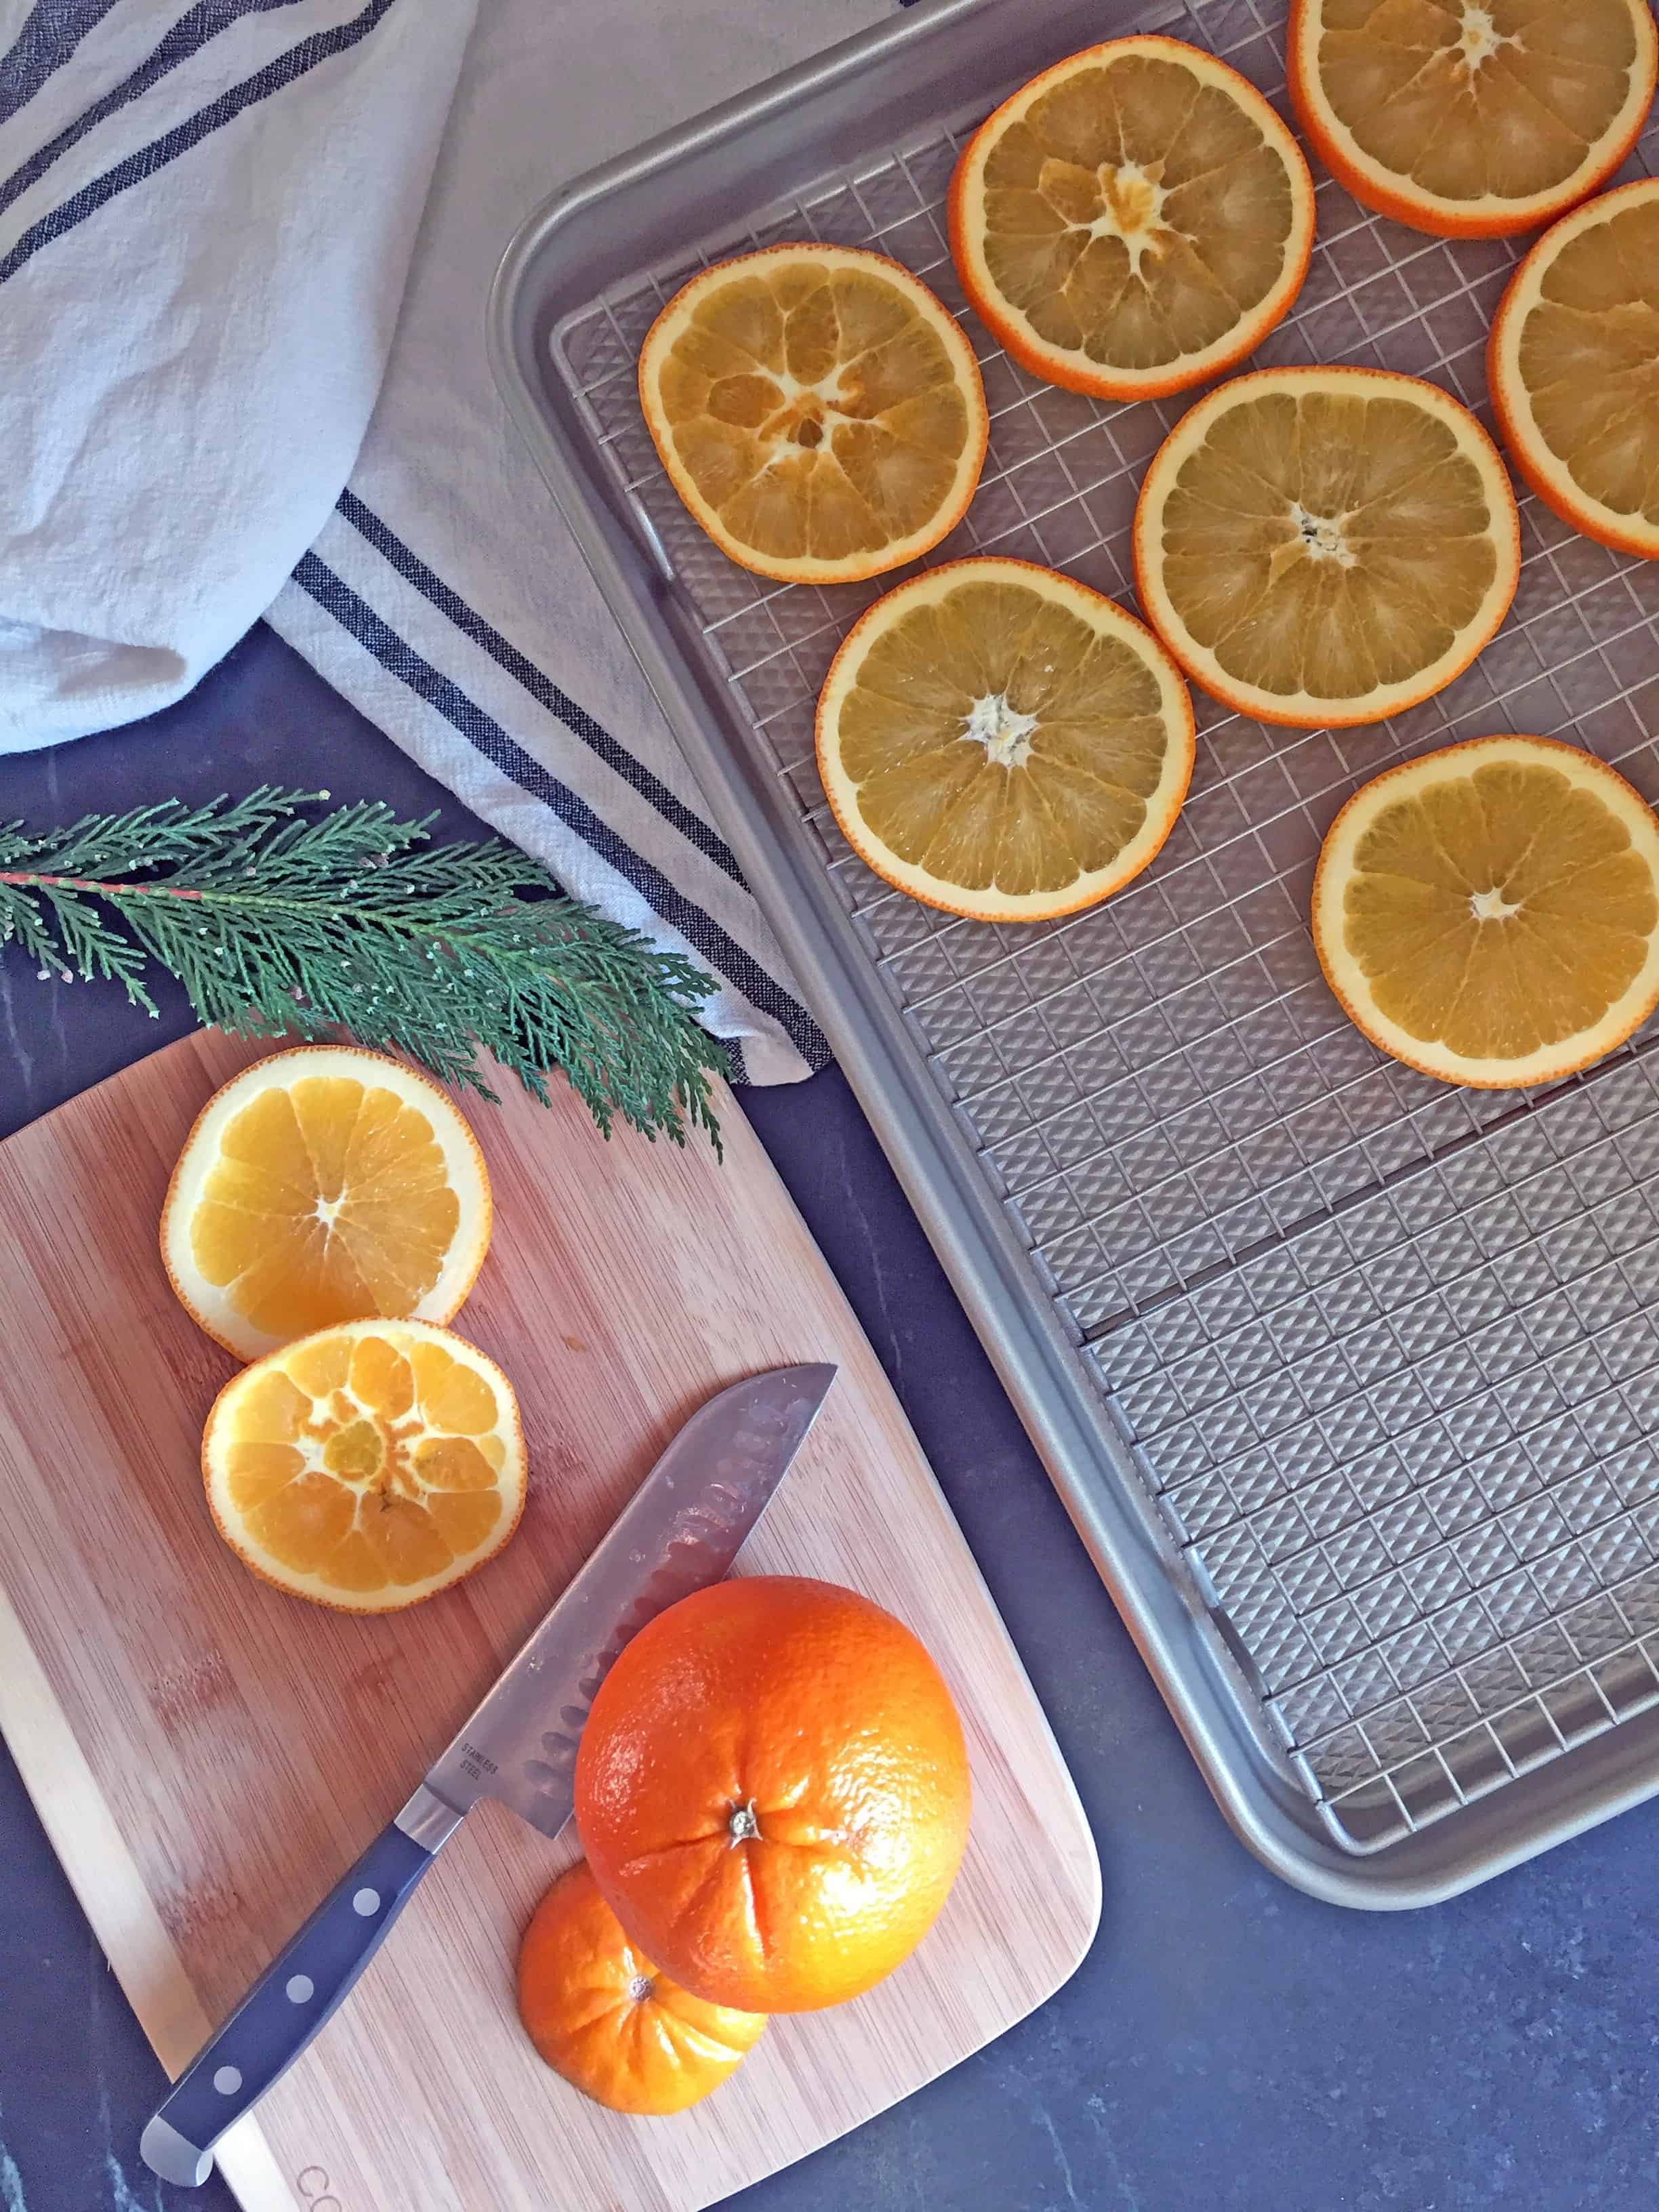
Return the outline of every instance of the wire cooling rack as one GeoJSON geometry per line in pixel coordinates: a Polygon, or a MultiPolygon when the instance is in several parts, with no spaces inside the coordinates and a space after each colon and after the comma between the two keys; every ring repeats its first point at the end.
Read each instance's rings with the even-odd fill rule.
{"type": "MultiPolygon", "coordinates": [[[[1347,795],[1383,766],[1463,738],[1514,729],[1581,742],[1659,799],[1659,567],[1621,560],[1523,499],[1521,583],[1510,620],[1472,668],[1439,696],[1384,724],[1346,732],[1271,730],[1196,695],[1199,760],[1188,805],[1152,869],[1104,906],[1057,923],[1003,928],[949,918],[891,892],[847,848],[826,808],[811,750],[815,698],[840,638],[892,579],[835,589],[769,584],[732,565],[691,522],[660,469],[637,407],[634,366],[651,319],[697,267],[757,246],[807,239],[876,248],[908,266],[964,319],[981,360],[991,415],[990,458],[970,512],[934,560],[989,552],[1050,564],[1133,605],[1130,519],[1143,466],[1192,397],[1116,406],[1048,387],[1016,368],[969,314],[946,249],[944,196],[983,100],[722,233],[689,260],[639,273],[558,326],[554,358],[642,526],[691,597],[762,758],[787,787],[876,965],[1080,1350],[1201,1589],[1212,1597],[1288,1759],[1341,1844],[1375,1850],[1659,1700],[1659,1036],[1649,1030],[1589,1075],[1534,1095],[1451,1090],[1382,1057],[1347,1022],[1322,981],[1308,927],[1311,875],[1322,836],[1347,795]]],[[[1437,242],[1370,215],[1317,170],[1317,244],[1299,303],[1250,364],[1352,362],[1427,376],[1490,421],[1482,361],[1486,330],[1520,248],[1514,241],[1437,242]]],[[[1129,11],[1112,29],[1166,29],[1224,56],[1285,112],[1282,29],[1250,0],[1129,11]]],[[[1652,173],[1659,135],[1651,129],[1625,175],[1652,173]]]]}

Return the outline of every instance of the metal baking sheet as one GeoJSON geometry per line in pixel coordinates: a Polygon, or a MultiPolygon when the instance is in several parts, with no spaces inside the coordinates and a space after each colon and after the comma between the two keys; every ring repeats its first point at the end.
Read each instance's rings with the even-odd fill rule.
{"type": "MultiPolygon", "coordinates": [[[[1384,1059],[1347,1022],[1322,981],[1306,918],[1317,844],[1343,799],[1382,765],[1462,738],[1516,728],[1581,741],[1659,798],[1659,573],[1589,544],[1525,498],[1522,581],[1510,619],[1470,672],[1436,699],[1386,724],[1345,732],[1270,731],[1197,695],[1199,766],[1182,820],[1150,871],[1104,906],[1055,924],[999,928],[944,916],[888,890],[842,843],[812,765],[813,702],[839,638],[891,579],[833,590],[772,584],[729,563],[690,520],[661,472],[637,407],[634,365],[649,321],[695,269],[755,246],[805,238],[874,247],[903,262],[963,315],[981,362],[992,418],[988,465],[967,520],[933,558],[992,551],[1052,564],[1133,605],[1128,526],[1141,469],[1189,398],[1114,406],[1053,389],[1021,373],[967,313],[946,249],[942,204],[958,148],[992,105],[1041,66],[1112,33],[1163,29],[1221,54],[1284,109],[1283,9],[1260,0],[1109,5],[1099,0],[934,0],[572,185],[532,216],[507,252],[490,306],[491,355],[505,395],[1217,1798],[1251,1847],[1291,1881],[1352,1905],[1412,1905],[1453,1893],[1659,1789],[1659,1065],[1651,1030],[1588,1075],[1536,1095],[1454,1091],[1384,1059]]],[[[1371,363],[1431,377],[1486,416],[1483,340],[1518,246],[1432,240],[1366,213],[1317,169],[1317,245],[1304,294],[1254,362],[1371,363]]],[[[1659,150],[1652,128],[1626,174],[1648,173],[1659,150]]]]}

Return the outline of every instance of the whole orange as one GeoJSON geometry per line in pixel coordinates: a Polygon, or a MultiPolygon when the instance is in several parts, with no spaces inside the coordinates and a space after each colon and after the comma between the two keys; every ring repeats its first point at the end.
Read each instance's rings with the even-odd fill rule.
{"type": "Polygon", "coordinates": [[[963,1729],[942,1675],[917,1638],[893,1616],[854,1592],[811,1579],[754,1577],[713,1585],[667,1608],[628,1644],[601,1686],[582,1736],[575,1772],[575,1817],[594,1876],[629,1936],[678,1983],[709,2002],[766,2013],[817,2009],[861,1994],[905,1959],[932,1925],[953,1884],[968,1835],[970,1790],[963,1729]]]}
{"type": "Polygon", "coordinates": [[[518,1978],[519,2006],[524,2026],[542,2059],[586,2094],[613,2110],[647,2116],[678,2112],[700,2100],[733,2071],[765,2029],[764,2017],[704,2002],[674,1984],[631,1946],[585,1863],[580,1862],[556,1881],[541,1901],[521,1940],[518,1978]]]}

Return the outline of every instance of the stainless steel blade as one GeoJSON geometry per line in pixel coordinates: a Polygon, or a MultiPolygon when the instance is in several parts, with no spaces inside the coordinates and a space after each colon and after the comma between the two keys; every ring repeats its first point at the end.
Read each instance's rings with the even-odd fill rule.
{"type": "Polygon", "coordinates": [[[772,1370],[731,1386],[709,1401],[684,1425],[599,1545],[424,1778],[428,1789],[460,1815],[482,1796],[495,1796],[551,1837],[572,1812],[574,1754],[592,1700],[610,1666],[631,1636],[675,1601],[723,1577],[763,1513],[810,1429],[837,1370],[831,1364],[806,1364],[772,1370]]]}

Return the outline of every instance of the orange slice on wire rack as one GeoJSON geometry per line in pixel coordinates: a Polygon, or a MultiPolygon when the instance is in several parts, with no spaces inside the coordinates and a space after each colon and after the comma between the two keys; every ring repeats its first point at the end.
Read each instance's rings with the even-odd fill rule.
{"type": "Polygon", "coordinates": [[[935,545],[961,519],[976,487],[985,453],[988,423],[979,368],[962,327],[928,289],[899,264],[866,251],[807,243],[773,247],[706,269],[673,298],[646,336],[638,384],[645,418],[666,474],[692,516],[733,561],[779,580],[830,583],[865,579],[907,562],[935,545]]]}
{"type": "Polygon", "coordinates": [[[951,244],[961,281],[978,315],[1014,358],[1035,374],[1079,392],[1120,400],[1164,396],[1217,374],[1249,353],[1290,308],[1304,277],[1314,234],[1314,191],[1307,165],[1289,130],[1243,76],[1208,54],[1164,36],[1132,36],[1078,53],[1040,75],[992,113],[962,154],[949,199],[951,244]]]}
{"type": "Polygon", "coordinates": [[[1493,635],[1511,603],[1519,572],[1519,523],[1508,477],[1492,441],[1468,411],[1437,387],[1409,376],[1359,368],[1290,368],[1248,373],[1214,390],[1189,409],[1155,454],[1141,485],[1133,527],[1138,590],[1150,623],[1183,669],[1222,703],[1267,722],[1317,727],[1370,722],[1404,710],[1451,683],[1493,635]]]}
{"type": "Polygon", "coordinates": [[[1502,735],[1459,744],[1384,772],[1349,799],[1325,838],[1315,879],[1312,919],[1316,946],[1328,981],[1357,1026],[1387,1054],[1444,1081],[1490,1089],[1552,1084],[1601,1058],[1626,1039],[1659,1002],[1659,822],[1638,793],[1613,769],[1576,746],[1539,737],[1502,735]]]}
{"type": "Polygon", "coordinates": [[[370,1612],[402,1609],[450,1586],[494,1557],[515,1530],[526,1496],[526,1457],[515,1395],[501,1369],[471,1345],[439,1328],[412,1321],[370,1321],[325,1330],[266,1356],[237,1375],[214,1402],[203,1437],[203,1469],[210,1510],[221,1536],[255,1573],[291,1593],[338,1609],[370,1612]]]}
{"type": "Polygon", "coordinates": [[[898,586],[866,612],[840,647],[820,696],[817,728],[818,763],[831,810],[854,851],[890,884],[927,903],[979,920],[1005,922],[1052,918],[1099,902],[1146,868],[1170,832],[1188,787],[1194,759],[1194,718],[1185,684],[1155,637],[1115,604],[1071,578],[1015,559],[977,558],[943,565],[898,586]]]}
{"type": "Polygon", "coordinates": [[[1659,46],[1647,0],[1292,0],[1287,50],[1289,90],[1306,136],[1325,166],[1363,204],[1421,231],[1448,236],[1497,236],[1524,231],[1552,220],[1606,182],[1636,143],[1654,95],[1659,46]]]}
{"type": "Polygon", "coordinates": [[[1529,252],[1505,291],[1488,339],[1488,382],[1500,428],[1521,476],[1557,514],[1582,532],[1625,553],[1659,559],[1659,179],[1648,178],[1603,195],[1560,219],[1529,252]]]}

